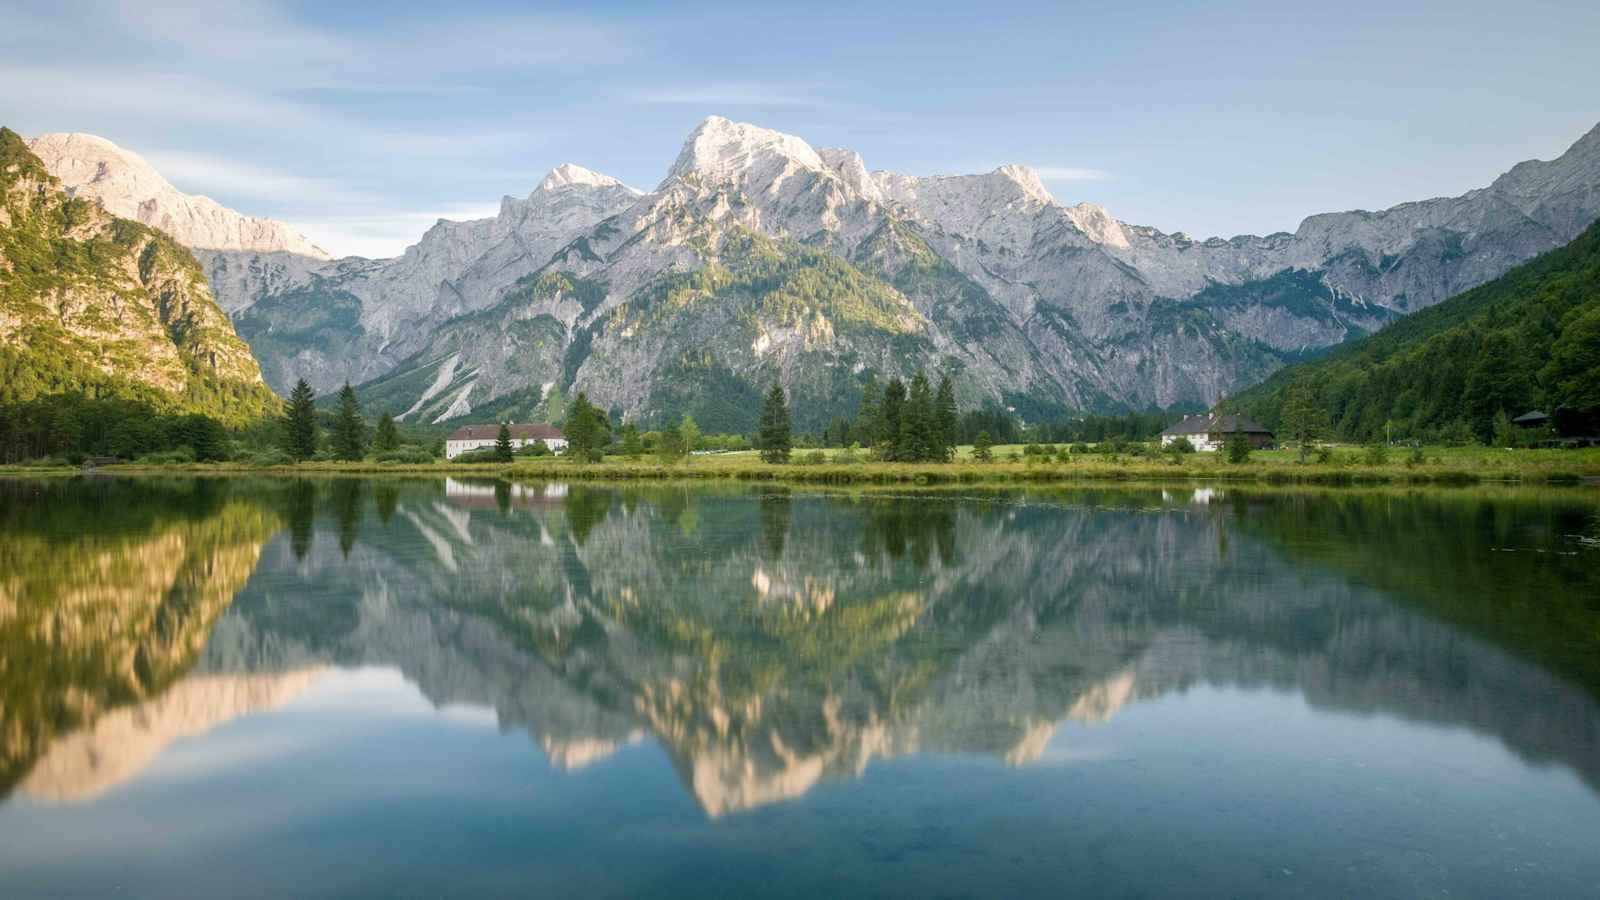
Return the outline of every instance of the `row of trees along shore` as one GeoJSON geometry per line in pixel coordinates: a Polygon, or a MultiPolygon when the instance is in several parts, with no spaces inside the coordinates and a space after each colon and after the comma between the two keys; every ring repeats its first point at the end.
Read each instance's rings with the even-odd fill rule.
{"type": "MultiPolygon", "coordinates": [[[[230,430],[207,415],[171,411],[159,401],[65,393],[0,404],[0,463],[72,462],[101,457],[152,463],[231,461],[260,465],[327,460],[426,463],[442,456],[444,442],[440,428],[400,424],[386,411],[373,420],[366,418],[354,390],[347,385],[335,395],[331,408],[319,407],[314,391],[303,381],[295,386],[280,416],[230,430]]],[[[1156,411],[1082,417],[1026,427],[1012,413],[991,406],[958,414],[949,377],[941,378],[936,388],[920,374],[908,382],[866,380],[855,415],[837,419],[819,435],[794,432],[788,397],[776,383],[766,394],[757,430],[750,435],[704,433],[689,415],[672,425],[645,430],[632,423],[614,425],[618,412],[607,414],[581,394],[545,410],[545,419],[563,427],[575,458],[591,462],[607,455],[675,462],[696,451],[760,450],[766,462],[787,462],[792,451],[827,446],[839,447],[877,461],[934,462],[952,459],[957,445],[1148,440],[1177,415],[1156,411]]],[[[495,447],[459,458],[463,461],[508,461],[516,456],[549,454],[541,444],[513,450],[509,429],[504,429],[495,447]]]]}
{"type": "MultiPolygon", "coordinates": [[[[925,374],[918,372],[908,385],[895,377],[879,393],[874,380],[866,383],[855,420],[837,420],[823,439],[833,438],[840,446],[857,445],[869,449],[876,460],[894,462],[946,462],[954,459],[959,424],[953,386],[947,374],[934,390],[925,374]]],[[[756,445],[766,463],[787,463],[794,443],[786,397],[780,385],[775,383],[765,397],[756,445]]]]}

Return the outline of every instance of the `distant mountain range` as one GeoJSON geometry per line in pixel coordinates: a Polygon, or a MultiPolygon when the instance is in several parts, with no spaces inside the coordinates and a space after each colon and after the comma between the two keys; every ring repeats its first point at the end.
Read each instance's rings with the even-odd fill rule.
{"type": "Polygon", "coordinates": [[[747,429],[754,422],[761,388],[777,378],[790,390],[799,426],[812,427],[852,407],[862,381],[925,370],[951,372],[963,407],[1001,403],[1032,419],[1070,410],[1211,403],[1304,355],[1355,337],[1500,275],[1518,263],[1568,242],[1600,215],[1600,126],[1556,159],[1521,163],[1481,190],[1374,211],[1308,217],[1295,232],[1201,241],[1119,221],[1096,204],[1058,204],[1031,169],[1012,165],[979,175],[920,177],[870,171],[853,151],[813,148],[797,137],[712,116],[695,128],[662,182],[648,194],[572,164],[553,170],[526,199],[505,198],[497,217],[469,222],[440,221],[399,258],[331,260],[282,223],[247,218],[177,192],[136,157],[96,138],[47,134],[32,143],[67,189],[137,213],[195,250],[221,304],[279,392],[302,376],[323,392],[354,382],[367,402],[415,422],[532,414],[546,390],[585,391],[600,405],[649,424],[692,412],[709,429],[747,429]]]}

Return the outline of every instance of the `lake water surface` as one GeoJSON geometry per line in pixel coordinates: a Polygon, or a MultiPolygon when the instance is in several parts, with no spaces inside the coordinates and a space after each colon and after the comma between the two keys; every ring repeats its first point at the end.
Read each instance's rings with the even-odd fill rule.
{"type": "Polygon", "coordinates": [[[76,479],[0,484],[0,896],[1063,896],[1558,897],[1600,894],[1600,507],[1593,492],[1265,492],[1213,489],[830,495],[769,488],[525,486],[465,481],[76,479]]]}

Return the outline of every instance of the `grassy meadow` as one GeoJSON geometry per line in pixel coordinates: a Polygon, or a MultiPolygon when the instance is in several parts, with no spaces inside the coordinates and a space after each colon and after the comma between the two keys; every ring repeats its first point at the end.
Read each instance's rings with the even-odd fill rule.
{"type": "MultiPolygon", "coordinates": [[[[961,446],[953,463],[892,463],[867,461],[863,453],[838,450],[796,450],[787,465],[764,464],[755,451],[698,454],[667,464],[652,457],[608,457],[600,463],[581,464],[563,457],[519,457],[511,463],[452,463],[309,462],[289,465],[255,466],[243,463],[191,463],[155,466],[131,464],[104,467],[102,473],[160,473],[323,475],[343,474],[472,475],[518,479],[595,480],[675,479],[722,479],[830,484],[943,484],[966,483],[1015,484],[1081,481],[1217,482],[1332,485],[1517,483],[1566,485],[1600,483],[1600,448],[1572,450],[1499,449],[1478,447],[1392,448],[1380,460],[1364,447],[1331,446],[1326,461],[1301,462],[1296,450],[1254,451],[1246,462],[1230,463],[1222,453],[1152,454],[1081,452],[1058,456],[1029,455],[1021,444],[994,446],[990,462],[975,460],[972,446],[961,446]]],[[[74,474],[76,467],[0,467],[0,473],[16,475],[74,474]]]]}

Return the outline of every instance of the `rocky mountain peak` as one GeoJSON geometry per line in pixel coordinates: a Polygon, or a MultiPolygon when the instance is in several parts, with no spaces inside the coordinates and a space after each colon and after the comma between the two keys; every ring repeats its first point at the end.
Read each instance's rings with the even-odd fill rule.
{"type": "Polygon", "coordinates": [[[1131,245],[1121,222],[1114,218],[1102,205],[1086,202],[1082,202],[1073,206],[1064,208],[1065,215],[1081,230],[1097,243],[1127,250],[1131,245]]]}
{"type": "Polygon", "coordinates": [[[1036,171],[1026,165],[1010,164],[996,169],[992,174],[1011,181],[1029,197],[1042,203],[1052,204],[1056,201],[1046,188],[1036,171]]]}
{"type": "Polygon", "coordinates": [[[571,186],[606,187],[626,187],[619,180],[572,163],[565,163],[551,170],[539,184],[537,190],[548,192],[571,186]]]}
{"type": "Polygon", "coordinates": [[[827,172],[828,167],[816,151],[801,138],[746,123],[736,123],[718,115],[706,119],[690,134],[669,173],[668,179],[696,176],[711,182],[746,182],[771,179],[784,171],[796,168],[827,172]]]}
{"type": "Polygon", "coordinates": [[[70,195],[96,200],[110,213],[155,227],[186,246],[197,249],[260,252],[287,252],[322,260],[331,259],[330,255],[284,222],[242,215],[204,196],[186,194],[178,190],[140,156],[96,135],[77,133],[51,133],[31,139],[27,144],[70,195]]]}
{"type": "Polygon", "coordinates": [[[863,158],[855,151],[839,148],[824,148],[816,151],[828,168],[852,191],[862,197],[876,201],[882,201],[881,193],[865,165],[863,158]]]}

